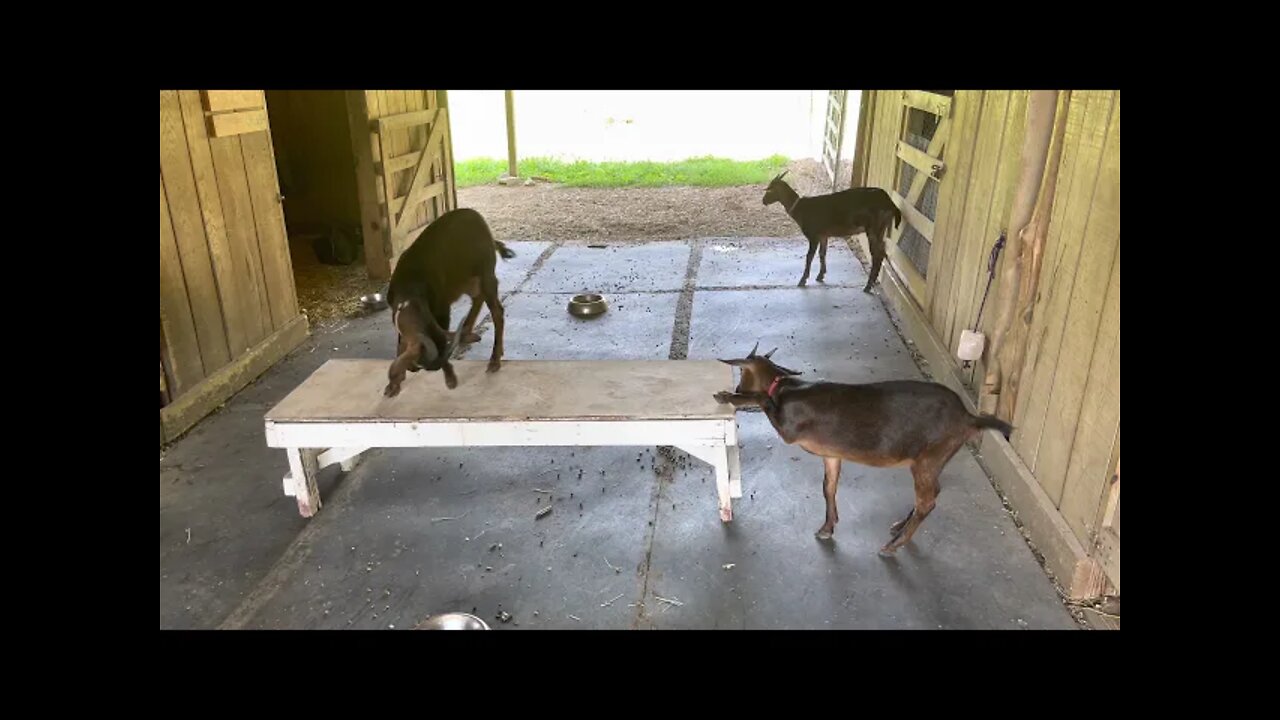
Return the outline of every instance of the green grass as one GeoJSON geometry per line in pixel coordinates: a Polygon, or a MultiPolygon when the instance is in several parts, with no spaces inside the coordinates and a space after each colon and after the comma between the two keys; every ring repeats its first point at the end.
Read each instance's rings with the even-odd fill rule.
{"type": "MultiPolygon", "coordinates": [[[[719,187],[762,184],[766,182],[786,166],[788,159],[779,154],[759,161],[740,161],[711,157],[692,158],[676,162],[568,162],[546,158],[530,158],[519,161],[520,177],[537,176],[572,187],[595,187],[599,188],[685,186],[719,187]]],[[[479,158],[456,163],[456,181],[461,188],[494,183],[506,170],[506,161],[487,158],[479,158]]]]}

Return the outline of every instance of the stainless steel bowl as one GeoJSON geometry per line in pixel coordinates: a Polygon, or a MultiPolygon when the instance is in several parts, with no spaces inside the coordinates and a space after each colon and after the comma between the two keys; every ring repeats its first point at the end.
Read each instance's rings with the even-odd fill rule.
{"type": "Polygon", "coordinates": [[[607,311],[607,304],[601,295],[597,294],[581,294],[573,297],[568,305],[568,310],[571,315],[584,318],[594,317],[603,314],[607,311]]]}
{"type": "Polygon", "coordinates": [[[419,630],[490,630],[489,626],[481,619],[470,613],[446,613],[430,617],[415,628],[419,630]]]}

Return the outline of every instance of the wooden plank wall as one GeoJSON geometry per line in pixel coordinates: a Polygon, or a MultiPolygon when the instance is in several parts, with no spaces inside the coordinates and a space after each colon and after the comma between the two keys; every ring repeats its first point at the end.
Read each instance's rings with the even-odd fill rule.
{"type": "MultiPolygon", "coordinates": [[[[957,182],[951,189],[961,215],[953,233],[943,239],[944,245],[954,246],[954,259],[947,274],[945,292],[940,285],[929,313],[944,342],[953,350],[958,347],[961,332],[974,326],[986,291],[987,301],[982,313],[980,328],[990,338],[996,316],[993,299],[1000,291],[999,270],[1008,256],[1001,254],[997,274],[987,293],[990,254],[1002,231],[1007,231],[1012,198],[1019,173],[1029,91],[984,91],[965,98],[968,102],[981,102],[966,183],[957,182]]],[[[986,369],[984,362],[978,361],[961,373],[972,398],[976,398],[986,369]]],[[[935,245],[933,252],[943,252],[935,245]]]]}
{"type": "MultiPolygon", "coordinates": [[[[299,311],[280,201],[270,133],[266,128],[211,138],[209,128],[217,126],[209,116],[200,90],[161,90],[160,99],[160,282],[161,360],[167,374],[167,391],[176,400],[298,320],[299,311]]],[[[256,112],[265,106],[261,91],[256,91],[256,112]]]]}
{"type": "MultiPolygon", "coordinates": [[[[1077,91],[1072,94],[1058,183],[1015,417],[1014,447],[1082,543],[1091,548],[1102,516],[1107,484],[1119,461],[1119,93],[1114,91],[1077,91]]],[[[986,285],[988,255],[1001,230],[1006,229],[1025,131],[1028,91],[957,91],[953,99],[952,134],[944,155],[949,168],[941,184],[925,297],[917,300],[938,338],[954,353],[961,330],[972,326],[986,285]]],[[[866,158],[868,186],[896,187],[898,161],[893,151],[900,136],[904,114],[899,91],[875,91],[866,158]]],[[[980,326],[990,337],[999,282],[997,273],[980,326]]],[[[961,373],[973,398],[986,368],[977,363],[961,373]]]]}
{"type": "Polygon", "coordinates": [[[1023,385],[1015,412],[1013,444],[1078,536],[1092,542],[1106,483],[1118,463],[1120,399],[1120,260],[1120,93],[1113,91],[1074,92],[1068,114],[1064,151],[1026,357],[1023,366],[1023,385]]]}

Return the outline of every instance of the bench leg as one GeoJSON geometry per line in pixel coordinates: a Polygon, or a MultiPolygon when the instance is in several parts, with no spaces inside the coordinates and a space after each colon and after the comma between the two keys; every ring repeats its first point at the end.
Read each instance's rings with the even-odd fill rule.
{"type": "Polygon", "coordinates": [[[285,479],[286,495],[292,495],[296,499],[300,514],[304,517],[311,517],[322,507],[317,481],[318,469],[318,452],[312,449],[286,448],[291,474],[285,479]]]}
{"type": "Polygon", "coordinates": [[[715,470],[720,516],[722,522],[731,522],[733,518],[731,501],[732,495],[730,471],[730,466],[727,453],[722,450],[717,449],[714,465],[715,470]]]}
{"type": "Polygon", "coordinates": [[[729,478],[729,491],[731,499],[738,499],[743,496],[739,448],[736,443],[726,447],[729,478]]]}
{"type": "Polygon", "coordinates": [[[719,446],[677,446],[683,451],[713,466],[715,470],[719,510],[722,522],[732,522],[732,506],[731,475],[737,464],[737,446],[730,448],[719,446]]]}

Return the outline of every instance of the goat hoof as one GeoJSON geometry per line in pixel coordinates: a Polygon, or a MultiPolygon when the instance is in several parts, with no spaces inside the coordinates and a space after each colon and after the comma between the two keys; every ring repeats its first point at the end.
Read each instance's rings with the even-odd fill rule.
{"type": "Polygon", "coordinates": [[[805,287],[807,283],[807,279],[803,279],[798,283],[797,287],[805,287]]]}
{"type": "Polygon", "coordinates": [[[886,545],[879,550],[878,553],[881,557],[894,557],[896,552],[896,548],[890,545],[886,545]]]}
{"type": "Polygon", "coordinates": [[[831,540],[833,536],[833,531],[831,530],[821,529],[815,533],[815,537],[819,540],[826,541],[831,540]]]}
{"type": "Polygon", "coordinates": [[[399,385],[393,385],[389,384],[384,391],[384,396],[389,398],[394,397],[399,394],[400,390],[399,385]]]}
{"type": "Polygon", "coordinates": [[[486,372],[491,373],[495,373],[499,371],[501,366],[501,362],[496,360],[491,360],[488,365],[486,372]]]}
{"type": "Polygon", "coordinates": [[[820,275],[816,277],[816,281],[819,283],[824,283],[824,275],[820,275]]]}

